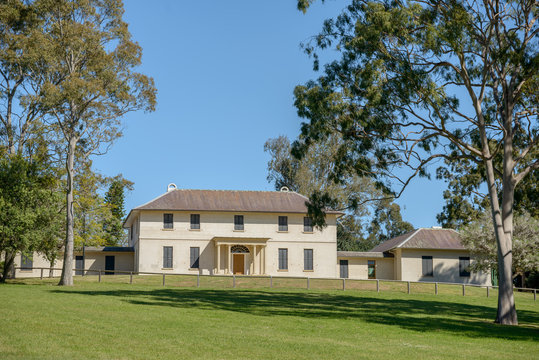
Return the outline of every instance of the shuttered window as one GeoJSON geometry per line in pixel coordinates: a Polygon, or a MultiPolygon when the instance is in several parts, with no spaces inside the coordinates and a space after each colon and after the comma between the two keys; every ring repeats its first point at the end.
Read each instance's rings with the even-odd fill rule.
{"type": "Polygon", "coordinates": [[[244,230],[244,219],[243,215],[235,215],[234,218],[234,230],[244,230]]]}
{"type": "Polygon", "coordinates": [[[469,267],[470,265],[470,258],[468,257],[459,257],[459,272],[461,277],[469,277],[470,275],[469,267]]]}
{"type": "Polygon", "coordinates": [[[28,270],[33,268],[33,262],[32,255],[30,254],[22,254],[21,257],[21,268],[25,269],[29,269],[28,270]]]}
{"type": "Polygon", "coordinates": [[[163,268],[173,268],[173,247],[169,246],[164,246],[163,249],[163,268]]]}
{"type": "Polygon", "coordinates": [[[309,217],[304,217],[304,232],[313,232],[312,219],[309,217]]]}
{"type": "Polygon", "coordinates": [[[313,249],[304,249],[304,270],[313,270],[313,249]]]}
{"type": "Polygon", "coordinates": [[[200,248],[198,247],[191,247],[190,250],[190,268],[196,269],[194,268],[199,268],[199,260],[200,248]]]}
{"type": "Polygon", "coordinates": [[[432,277],[433,275],[433,257],[431,256],[422,256],[422,275],[425,276],[432,277]]]}
{"type": "Polygon", "coordinates": [[[279,216],[278,219],[279,231],[288,231],[288,217],[286,216],[279,216]]]}
{"type": "Polygon", "coordinates": [[[165,213],[163,219],[163,228],[166,229],[173,229],[173,214],[169,214],[165,213]]]}
{"type": "Polygon", "coordinates": [[[190,228],[193,229],[200,229],[200,215],[198,214],[191,214],[190,217],[190,228]]]}
{"type": "Polygon", "coordinates": [[[279,251],[279,270],[288,270],[288,249],[284,248],[281,248],[277,251],[279,251]]]}

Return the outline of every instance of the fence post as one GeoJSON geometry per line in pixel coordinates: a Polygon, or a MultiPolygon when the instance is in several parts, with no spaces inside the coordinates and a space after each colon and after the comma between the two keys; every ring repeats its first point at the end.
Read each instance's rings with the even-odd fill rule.
{"type": "Polygon", "coordinates": [[[42,281],[43,277],[43,270],[45,269],[41,268],[40,274],[40,278],[42,281]]]}
{"type": "Polygon", "coordinates": [[[310,288],[309,277],[307,277],[307,289],[309,289],[310,288]]]}
{"type": "Polygon", "coordinates": [[[200,274],[197,274],[197,288],[200,287],[200,274]]]}
{"type": "Polygon", "coordinates": [[[462,287],[462,295],[465,296],[465,284],[463,284],[462,287]]]}
{"type": "Polygon", "coordinates": [[[342,281],[342,289],[344,292],[345,288],[345,278],[343,278],[342,281]]]}
{"type": "Polygon", "coordinates": [[[376,288],[377,292],[381,291],[379,289],[379,279],[377,279],[376,282],[376,288]]]}
{"type": "Polygon", "coordinates": [[[536,289],[534,289],[534,301],[536,301],[536,289]]]}
{"type": "Polygon", "coordinates": [[[133,280],[133,274],[131,270],[130,272],[130,284],[132,284],[133,280]]]}
{"type": "Polygon", "coordinates": [[[163,273],[162,285],[165,286],[165,273],[163,273]]]}
{"type": "Polygon", "coordinates": [[[487,299],[489,296],[489,286],[485,287],[487,288],[487,299]]]}
{"type": "Polygon", "coordinates": [[[407,284],[407,293],[410,294],[410,281],[408,281],[407,284]]]}
{"type": "Polygon", "coordinates": [[[98,279],[100,279],[97,281],[101,282],[101,270],[99,270],[99,275],[98,279]]]}
{"type": "Polygon", "coordinates": [[[438,295],[438,282],[435,282],[435,295],[438,295]]]}
{"type": "Polygon", "coordinates": [[[234,274],[233,276],[233,288],[237,287],[236,286],[236,278],[234,274]]]}
{"type": "Polygon", "coordinates": [[[273,282],[272,275],[270,275],[270,288],[274,287],[273,286],[273,282]]]}

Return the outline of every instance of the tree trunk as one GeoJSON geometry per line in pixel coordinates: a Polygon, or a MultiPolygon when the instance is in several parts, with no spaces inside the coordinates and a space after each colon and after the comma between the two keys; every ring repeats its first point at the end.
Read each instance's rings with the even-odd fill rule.
{"type": "Polygon", "coordinates": [[[49,278],[52,278],[53,276],[54,267],[56,260],[54,257],[50,262],[49,274],[49,278]]]}
{"type": "Polygon", "coordinates": [[[6,251],[5,256],[4,263],[2,271],[2,277],[0,278],[0,282],[4,283],[8,278],[13,278],[14,276],[15,269],[14,268],[14,264],[15,254],[10,252],[6,251]]]}
{"type": "Polygon", "coordinates": [[[68,286],[73,286],[73,261],[74,239],[74,213],[73,209],[74,201],[73,191],[74,185],[74,162],[76,143],[76,139],[73,137],[69,139],[68,152],[66,161],[67,179],[66,208],[66,237],[64,249],[64,259],[61,277],[59,285],[68,286]]]}

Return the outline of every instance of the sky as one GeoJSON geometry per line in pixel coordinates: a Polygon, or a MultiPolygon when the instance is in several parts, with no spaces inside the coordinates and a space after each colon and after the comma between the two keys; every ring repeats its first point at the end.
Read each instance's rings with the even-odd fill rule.
{"type": "MultiPolygon", "coordinates": [[[[143,47],[142,65],[136,70],[154,78],[158,93],[156,111],[131,113],[123,118],[124,128],[123,137],[117,140],[107,154],[94,159],[95,168],[107,177],[119,174],[134,182],[134,190],[126,195],[127,211],[164,193],[169,182],[186,189],[274,190],[273,185],[266,181],[269,156],[262,148],[267,139],[285,135],[293,140],[299,135],[302,119],[298,117],[293,102],[293,88],[321,75],[312,70],[312,60],[300,49],[300,44],[319,32],[325,19],[337,16],[348,2],[342,1],[315,2],[306,14],[296,10],[296,0],[242,1],[124,0],[125,20],[134,39],[143,47]]],[[[403,218],[417,227],[437,226],[436,216],[443,208],[442,193],[447,184],[437,180],[415,179],[396,202],[401,206],[403,218]]],[[[327,58],[338,55],[329,53],[327,58]]]]}

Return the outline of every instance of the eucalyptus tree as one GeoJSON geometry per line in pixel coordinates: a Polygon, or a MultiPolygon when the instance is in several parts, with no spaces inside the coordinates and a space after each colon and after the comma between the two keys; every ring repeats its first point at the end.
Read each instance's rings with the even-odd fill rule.
{"type": "Polygon", "coordinates": [[[59,135],[59,140],[64,147],[65,170],[67,179],[66,192],[66,235],[63,268],[59,285],[72,285],[73,252],[74,244],[74,189],[75,161],[81,162],[93,155],[104,153],[113,141],[121,135],[121,117],[129,112],[138,110],[153,111],[155,106],[156,90],[152,79],[133,70],[141,63],[142,50],[140,46],[132,40],[127,25],[122,18],[124,10],[121,0],[100,1],[96,0],[38,0],[34,4],[43,20],[42,31],[44,35],[43,48],[43,72],[44,82],[40,94],[40,103],[44,105],[59,135]]]}
{"type": "MultiPolygon", "coordinates": [[[[353,0],[338,18],[326,20],[322,32],[305,45],[305,50],[314,57],[315,69],[319,66],[318,51],[334,47],[340,54],[339,58],[325,65],[322,76],[295,89],[295,102],[299,115],[309,121],[302,126],[302,142],[297,145],[297,152],[304,155],[310,146],[338,132],[344,140],[338,156],[332,158],[335,168],[330,177],[340,178],[343,174],[354,173],[381,179],[398,197],[415,176],[429,176],[428,166],[444,159],[450,162],[466,159],[475,167],[484,167],[482,180],[488,194],[492,216],[492,226],[496,238],[499,281],[497,323],[518,324],[512,288],[512,255],[513,209],[515,191],[524,179],[539,168],[539,161],[535,156],[538,143],[539,36],[538,9],[536,0],[486,0],[482,1],[462,0],[383,1],[353,0]],[[503,158],[499,166],[494,159],[499,155],[503,158]]],[[[312,0],[299,0],[298,7],[305,11],[312,0]]]]}

